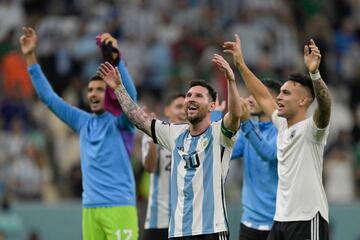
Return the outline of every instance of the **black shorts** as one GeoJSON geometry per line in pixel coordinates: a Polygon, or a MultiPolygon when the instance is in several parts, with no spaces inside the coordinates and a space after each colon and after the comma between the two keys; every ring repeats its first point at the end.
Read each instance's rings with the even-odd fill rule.
{"type": "Polygon", "coordinates": [[[168,228],[163,228],[161,229],[144,229],[144,231],[143,235],[142,240],[168,240],[168,228]]]}
{"type": "Polygon", "coordinates": [[[191,236],[181,237],[170,238],[170,240],[228,240],[229,238],[229,236],[228,232],[219,232],[221,233],[207,234],[191,236]]]}
{"type": "Polygon", "coordinates": [[[267,240],[268,235],[270,231],[259,230],[251,228],[248,227],[241,223],[240,226],[240,231],[239,240],[267,240]]]}
{"type": "Polygon", "coordinates": [[[279,222],[275,221],[272,228],[270,232],[267,240],[329,240],[329,229],[327,221],[318,213],[313,219],[306,221],[279,222]]]}

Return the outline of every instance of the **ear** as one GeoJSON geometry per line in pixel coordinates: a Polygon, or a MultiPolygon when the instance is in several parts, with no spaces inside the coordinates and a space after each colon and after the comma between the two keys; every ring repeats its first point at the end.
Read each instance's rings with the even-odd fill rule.
{"type": "Polygon", "coordinates": [[[299,102],[299,106],[301,107],[305,107],[309,105],[308,100],[308,98],[306,97],[302,97],[299,102]]]}
{"type": "Polygon", "coordinates": [[[209,112],[210,112],[214,111],[216,106],[215,102],[210,102],[208,106],[209,106],[209,112]]]}

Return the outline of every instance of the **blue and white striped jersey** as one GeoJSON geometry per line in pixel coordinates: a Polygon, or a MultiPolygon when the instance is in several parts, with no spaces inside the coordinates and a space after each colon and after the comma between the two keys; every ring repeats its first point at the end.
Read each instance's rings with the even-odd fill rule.
{"type": "MultiPolygon", "coordinates": [[[[157,146],[157,155],[158,155],[156,171],[150,174],[150,192],[148,201],[147,212],[145,223],[145,229],[161,229],[168,228],[170,216],[170,179],[171,157],[171,153],[166,149],[160,146],[157,146]]],[[[142,161],[144,162],[145,157],[148,152],[149,148],[149,144],[153,142],[152,138],[144,134],[142,141],[142,161]]]]}
{"type": "Polygon", "coordinates": [[[190,133],[188,124],[175,125],[157,120],[153,120],[151,129],[154,142],[158,143],[172,152],[171,169],[171,180],[170,178],[171,190],[170,202],[171,210],[169,228],[169,237],[175,237],[190,236],[228,231],[224,190],[224,184],[228,171],[230,158],[236,135],[230,138],[225,135],[227,130],[223,126],[221,121],[213,122],[204,133],[193,137],[190,133]]]}

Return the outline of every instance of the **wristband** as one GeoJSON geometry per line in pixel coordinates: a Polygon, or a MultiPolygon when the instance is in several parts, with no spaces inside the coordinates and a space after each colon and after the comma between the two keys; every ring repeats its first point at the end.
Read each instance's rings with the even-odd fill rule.
{"type": "Polygon", "coordinates": [[[312,80],[312,81],[316,81],[321,79],[321,76],[319,71],[317,71],[317,72],[313,74],[314,73],[309,72],[310,76],[312,80]]]}

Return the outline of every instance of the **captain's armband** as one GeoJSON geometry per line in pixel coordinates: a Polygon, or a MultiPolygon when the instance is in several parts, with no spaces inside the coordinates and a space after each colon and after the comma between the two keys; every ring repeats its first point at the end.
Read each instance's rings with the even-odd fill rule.
{"type": "Polygon", "coordinates": [[[237,131],[232,131],[228,129],[224,126],[224,122],[222,120],[221,127],[221,131],[223,135],[230,139],[234,136],[236,135],[237,131]]]}

